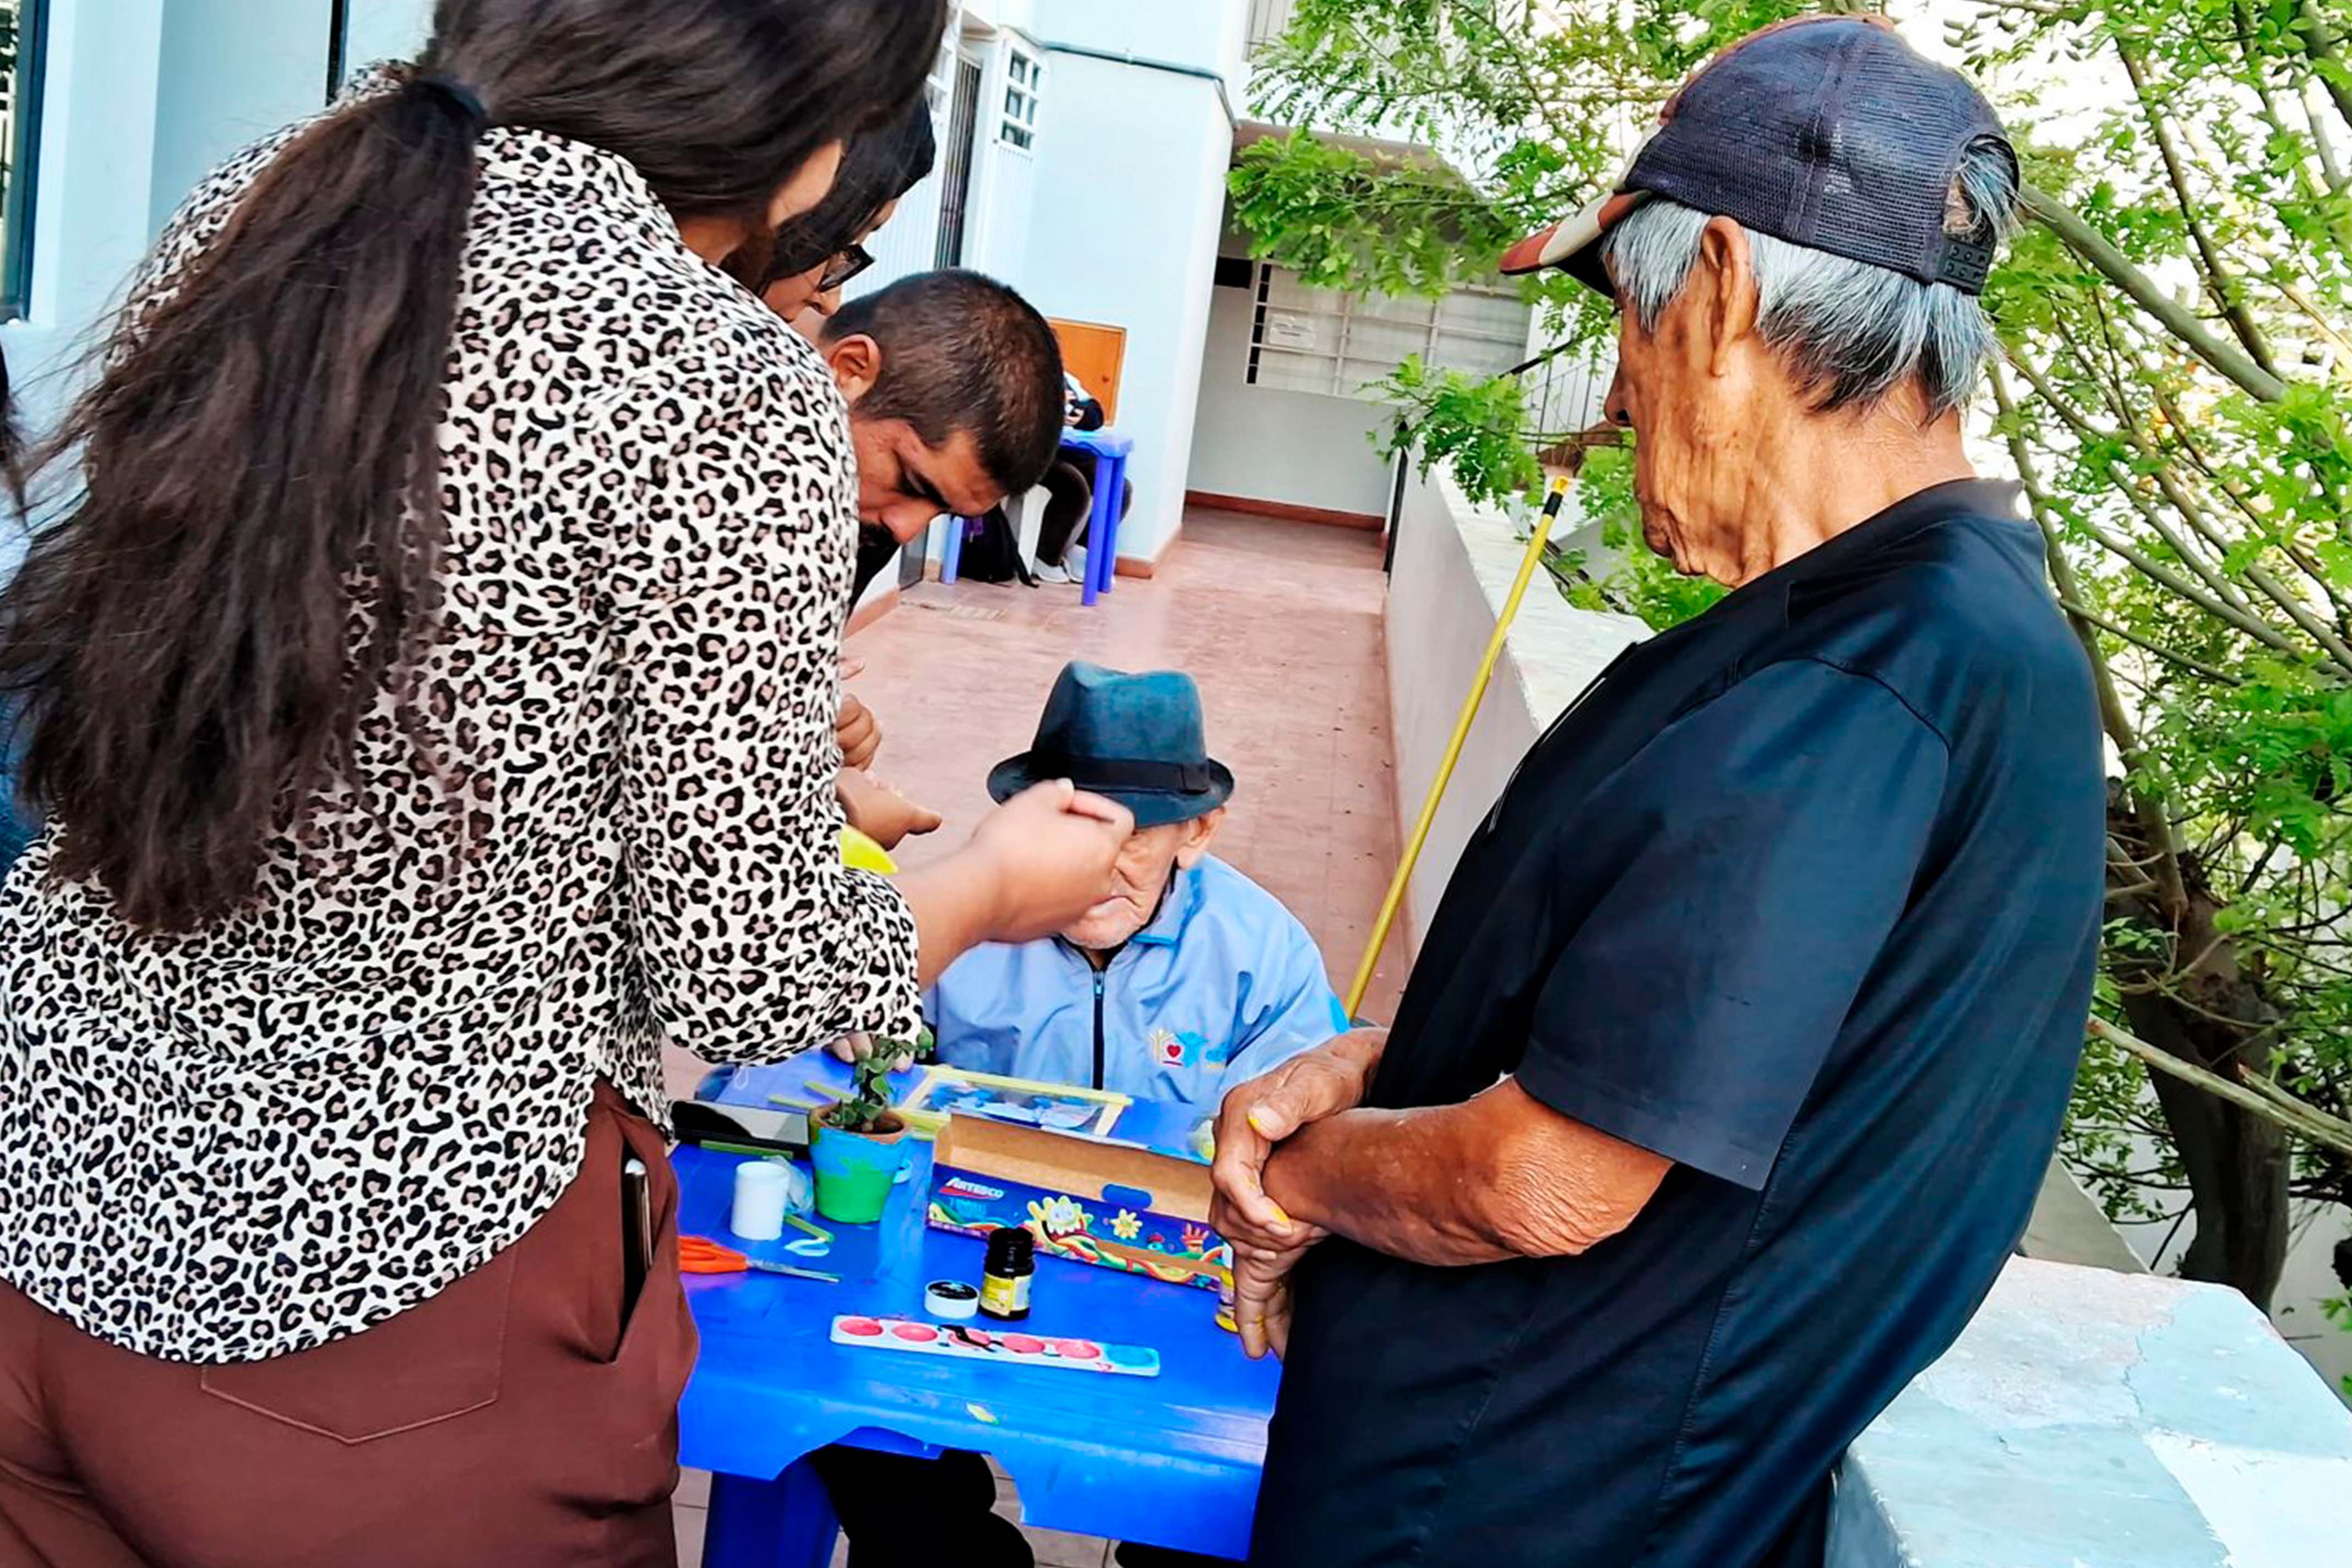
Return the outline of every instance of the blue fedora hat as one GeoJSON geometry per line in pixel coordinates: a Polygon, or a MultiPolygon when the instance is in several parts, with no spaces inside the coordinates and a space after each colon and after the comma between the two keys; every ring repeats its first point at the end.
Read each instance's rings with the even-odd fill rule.
{"type": "Polygon", "coordinates": [[[1230,770],[1206,754],[1202,700],[1192,678],[1178,671],[1129,674],[1085,662],[1073,662],[1063,668],[1047,700],[1032,748],[996,765],[987,781],[991,795],[1000,803],[1038,782],[1066,778],[1084,790],[1116,800],[1131,811],[1139,828],[1188,821],[1206,815],[1229,800],[1235,784],[1230,770]]]}

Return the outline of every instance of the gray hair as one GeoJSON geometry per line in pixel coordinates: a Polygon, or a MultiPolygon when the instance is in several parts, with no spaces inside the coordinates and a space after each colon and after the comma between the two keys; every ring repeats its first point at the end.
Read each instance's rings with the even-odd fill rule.
{"type": "MultiPolygon", "coordinates": [[[[1758,287],[1759,333],[1805,386],[1818,394],[1817,412],[1874,407],[1906,380],[1917,380],[1933,418],[1966,405],[1998,342],[1978,298],[1943,283],[1925,284],[1897,271],[1798,246],[1748,229],[1747,236],[1758,287]]],[[[1630,214],[1605,237],[1603,255],[1626,306],[1645,333],[1654,331],[1664,311],[1681,292],[1696,261],[1709,215],[1654,198],[1630,214]]],[[[2018,180],[2010,154],[1997,140],[1983,137],[1967,149],[1947,201],[1946,233],[1986,242],[2005,237],[2014,226],[2018,180]]]]}

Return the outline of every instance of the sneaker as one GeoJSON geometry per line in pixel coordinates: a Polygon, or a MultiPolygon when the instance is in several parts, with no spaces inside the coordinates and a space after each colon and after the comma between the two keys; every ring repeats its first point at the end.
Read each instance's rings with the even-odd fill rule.
{"type": "Polygon", "coordinates": [[[1086,579],[1087,554],[1085,546],[1074,544],[1066,550],[1065,561],[1065,569],[1070,582],[1074,584],[1083,584],[1086,579]]]}
{"type": "Polygon", "coordinates": [[[1034,567],[1034,575],[1041,584],[1068,585],[1076,581],[1062,565],[1040,563],[1034,567]]]}

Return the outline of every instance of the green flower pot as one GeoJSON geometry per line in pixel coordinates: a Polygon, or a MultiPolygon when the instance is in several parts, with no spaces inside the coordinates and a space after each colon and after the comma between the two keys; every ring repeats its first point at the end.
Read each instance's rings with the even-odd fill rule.
{"type": "Polygon", "coordinates": [[[816,1121],[811,1127],[811,1158],[814,1174],[814,1202],[819,1216],[839,1223],[868,1223],[880,1218],[907,1153],[903,1142],[908,1129],[894,1120],[889,1131],[868,1132],[848,1131],[816,1121]]]}

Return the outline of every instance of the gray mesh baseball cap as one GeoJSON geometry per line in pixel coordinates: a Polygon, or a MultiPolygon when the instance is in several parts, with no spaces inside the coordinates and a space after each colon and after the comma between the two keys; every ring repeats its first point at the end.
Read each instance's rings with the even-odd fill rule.
{"type": "Polygon", "coordinates": [[[1559,266],[1605,294],[1612,291],[1600,256],[1602,236],[1654,195],[1707,214],[1731,217],[1754,232],[1974,293],[1980,291],[1993,258],[1992,243],[1946,235],[1947,201],[1965,152],[1982,138],[1997,142],[2014,163],[2015,155],[1992,109],[1965,77],[1919,57],[1879,18],[1829,16],[1795,19],[1763,28],[1723,50],[1678,89],[1612,193],[1512,247],[1500,265],[1506,274],[1559,266]]]}

